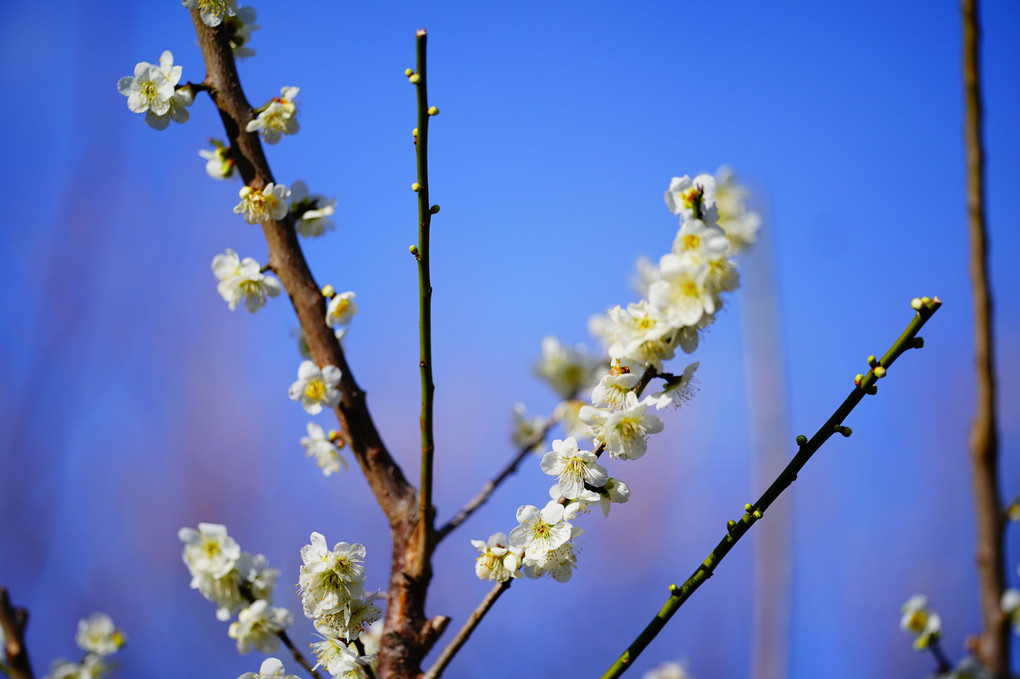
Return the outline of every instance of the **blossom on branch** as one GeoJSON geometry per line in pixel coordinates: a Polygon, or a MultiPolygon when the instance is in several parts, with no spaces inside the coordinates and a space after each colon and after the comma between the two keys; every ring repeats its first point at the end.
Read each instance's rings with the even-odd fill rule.
{"type": "Polygon", "coordinates": [[[182,4],[189,10],[196,10],[200,12],[200,16],[202,21],[206,26],[213,27],[219,26],[225,18],[235,16],[237,12],[236,4],[236,0],[182,0],[182,4]]]}
{"type": "Polygon", "coordinates": [[[299,131],[299,125],[296,116],[296,105],[293,100],[299,91],[298,87],[282,87],[281,96],[273,99],[258,110],[256,118],[248,122],[245,129],[250,133],[257,132],[266,144],[276,144],[282,136],[292,135],[299,131]]]}
{"type": "Polygon", "coordinates": [[[245,186],[239,191],[240,203],[233,208],[234,213],[241,214],[249,224],[263,223],[272,220],[279,220],[284,218],[289,210],[287,200],[290,195],[290,189],[280,184],[269,183],[260,191],[249,186],[245,186]]]}
{"type": "Polygon", "coordinates": [[[224,180],[232,178],[234,176],[236,165],[231,153],[231,149],[223,143],[216,139],[211,138],[209,141],[213,146],[212,150],[203,149],[198,152],[200,156],[207,160],[206,167],[206,171],[209,176],[218,180],[224,180]]]}
{"type": "Polygon", "coordinates": [[[609,478],[606,469],[597,463],[597,457],[590,451],[580,450],[574,438],[570,437],[564,440],[555,439],[552,444],[553,450],[546,453],[540,463],[541,468],[546,474],[558,477],[558,484],[563,497],[570,499],[578,499],[584,491],[586,484],[595,488],[603,486],[609,478]]]}
{"type": "Polygon", "coordinates": [[[251,32],[261,27],[254,23],[256,19],[256,13],[253,7],[247,6],[236,8],[236,15],[225,18],[223,22],[228,33],[230,43],[235,59],[242,60],[255,55],[255,50],[248,46],[251,39],[251,32]]]}
{"type": "Polygon", "coordinates": [[[299,679],[296,675],[286,674],[284,667],[281,661],[274,657],[270,657],[262,662],[259,673],[249,672],[239,675],[238,679],[299,679]]]}
{"type": "Polygon", "coordinates": [[[494,533],[486,542],[478,540],[471,540],[471,544],[482,553],[476,558],[475,573],[479,579],[500,582],[519,577],[522,555],[520,550],[511,548],[506,533],[494,533]]]}
{"type": "Polygon", "coordinates": [[[236,640],[238,653],[248,654],[253,647],[264,653],[272,653],[278,649],[280,641],[278,634],[292,624],[293,616],[287,609],[280,607],[269,608],[267,600],[258,599],[239,612],[238,619],[229,626],[228,636],[236,640]]]}
{"type": "Polygon", "coordinates": [[[306,183],[298,179],[292,184],[289,210],[294,217],[296,230],[302,237],[317,237],[335,228],[331,217],[335,214],[336,198],[328,199],[322,195],[309,193],[306,183]]]}
{"type": "Polygon", "coordinates": [[[308,436],[301,438],[300,443],[306,450],[306,455],[315,459],[324,476],[328,476],[342,469],[346,470],[348,466],[347,462],[340,454],[339,448],[334,442],[334,431],[327,436],[322,427],[310,421],[307,425],[308,436]]]}
{"type": "Polygon", "coordinates": [[[554,501],[550,501],[542,510],[532,505],[525,505],[518,508],[516,515],[519,525],[510,532],[509,539],[510,547],[522,550],[527,559],[537,559],[566,542],[571,536],[571,524],[564,520],[564,507],[554,501]]]}
{"type": "Polygon", "coordinates": [[[341,371],[335,366],[326,366],[321,369],[313,362],[305,360],[300,364],[298,374],[298,380],[293,383],[289,390],[289,396],[291,400],[300,401],[306,412],[311,415],[315,415],[321,412],[323,405],[333,408],[339,404],[341,395],[336,388],[341,378],[341,371]]]}
{"type": "Polygon", "coordinates": [[[234,310],[240,301],[244,300],[246,309],[253,313],[265,305],[266,297],[277,297],[282,290],[282,286],[276,278],[262,273],[260,264],[251,257],[241,260],[234,250],[228,249],[224,253],[216,256],[212,262],[212,269],[219,281],[217,288],[219,293],[228,304],[230,310],[234,310]]]}
{"type": "Polygon", "coordinates": [[[934,640],[939,638],[941,631],[941,621],[938,615],[930,610],[927,598],[922,595],[914,595],[901,608],[901,619],[900,626],[903,631],[914,637],[914,649],[920,651],[928,648],[934,640]]]}
{"type": "Polygon", "coordinates": [[[599,363],[598,359],[587,352],[583,346],[579,345],[573,349],[562,344],[554,337],[544,337],[541,344],[542,356],[533,366],[533,370],[536,375],[547,382],[560,397],[566,399],[572,398],[578,391],[589,388],[595,380],[594,373],[599,363]]]}
{"type": "Polygon", "coordinates": [[[358,310],[357,304],[354,301],[355,293],[351,291],[347,291],[333,296],[330,300],[327,309],[325,320],[326,325],[331,326],[346,326],[351,323],[358,310]]]}
{"type": "Polygon", "coordinates": [[[98,612],[79,622],[76,637],[76,644],[84,651],[104,656],[117,652],[126,642],[126,637],[123,632],[115,627],[111,618],[104,613],[98,612]]]}

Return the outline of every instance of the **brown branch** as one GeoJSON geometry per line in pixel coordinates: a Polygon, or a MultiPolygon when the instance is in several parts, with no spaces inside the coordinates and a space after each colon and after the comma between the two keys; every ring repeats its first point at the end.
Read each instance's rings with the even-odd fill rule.
{"type": "Polygon", "coordinates": [[[544,440],[556,421],[555,417],[549,417],[545,422],[540,430],[534,434],[524,443],[511,460],[494,478],[486,482],[475,496],[458,511],[456,515],[436,531],[435,538],[436,544],[468,518],[484,504],[499,485],[515,472],[522,461],[536,446],[544,440]]]}
{"type": "MultiPolygon", "coordinates": [[[[423,530],[418,519],[418,495],[384,445],[367,408],[365,394],[358,386],[333,331],[325,323],[326,304],[298,243],[292,216],[262,224],[269,251],[269,264],[289,294],[313,359],[319,366],[334,365],[342,371],[342,399],[336,410],[342,436],[364,473],[375,496],[390,525],[393,544],[388,605],[380,650],[378,670],[380,677],[415,677],[420,671],[421,661],[436,638],[437,624],[423,615],[429,570],[423,530]]],[[[240,85],[226,27],[206,27],[196,10],[191,12],[207,72],[205,86],[220,114],[237,169],[245,184],[257,190],[274,181],[258,136],[244,130],[255,115],[240,85]]]]}
{"type": "Polygon", "coordinates": [[[993,308],[990,288],[987,255],[988,248],[984,200],[984,154],[982,136],[982,98],[979,67],[980,33],[978,22],[979,0],[963,0],[963,68],[966,108],[965,136],[966,146],[968,224],[970,239],[970,270],[975,316],[975,365],[977,377],[977,403],[970,439],[976,521],[977,561],[982,629],[975,648],[978,659],[999,679],[1007,679],[1010,671],[1008,621],[999,604],[1005,585],[1003,542],[1004,528],[998,486],[998,441],[996,419],[996,390],[992,320],[993,308]]]}
{"type": "Polygon", "coordinates": [[[481,620],[505,591],[509,589],[512,581],[507,580],[493,587],[473,612],[454,638],[443,650],[433,666],[423,675],[422,679],[438,679],[456,654],[467,641],[481,620]]]}
{"type": "Polygon", "coordinates": [[[25,643],[25,633],[28,621],[28,613],[26,609],[12,606],[7,589],[0,584],[0,627],[3,631],[5,640],[4,649],[6,661],[12,679],[35,679],[25,643]]]}
{"type": "Polygon", "coordinates": [[[283,643],[291,652],[296,661],[315,679],[322,679],[321,675],[314,668],[314,667],[295,646],[285,631],[281,630],[276,633],[283,643]]]}

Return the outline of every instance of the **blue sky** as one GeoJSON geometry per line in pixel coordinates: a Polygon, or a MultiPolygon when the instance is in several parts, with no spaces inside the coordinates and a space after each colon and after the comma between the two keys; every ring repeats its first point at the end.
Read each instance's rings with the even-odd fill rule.
{"type": "MultiPolygon", "coordinates": [[[[762,245],[746,257],[744,285],[698,350],[700,391],[694,402],[669,417],[644,458],[618,471],[634,494],[607,522],[590,516],[574,582],[520,582],[499,604],[446,676],[597,676],[660,605],[668,584],[686,578],[761,486],[752,477],[754,444],[776,430],[810,434],[841,401],[868,354],[883,352],[909,320],[911,297],[938,294],[946,303],[925,331],[926,348],[906,356],[848,422],[855,435],[825,447],[780,503],[793,512],[790,677],[925,676],[932,666],[898,630],[898,608],[912,593],[927,593],[943,617],[946,649],[955,658],[978,623],[966,443],[974,396],[972,323],[967,273],[959,19],[956,3],[378,3],[259,3],[254,57],[239,67],[246,94],[257,105],[288,85],[301,87],[300,133],[267,150],[276,177],[338,198],[338,230],[305,248],[318,281],[357,292],[359,307],[347,354],[391,451],[407,467],[415,466],[418,406],[416,272],[406,247],[416,239],[413,148],[414,94],[402,72],[414,62],[414,30],[429,29],[430,100],[442,110],[430,129],[431,197],[444,208],[433,223],[438,515],[448,518],[511,454],[507,433],[511,403],[547,413],[555,398],[529,374],[543,335],[587,343],[588,316],[634,299],[628,284],[636,258],[667,252],[676,226],[661,198],[670,177],[732,166],[750,187],[765,221],[762,245]],[[766,433],[751,428],[752,395],[785,406],[786,418],[766,433]],[[779,319],[775,348],[754,312],[764,310],[779,319]],[[764,373],[781,379],[755,388],[764,373]]],[[[385,524],[357,473],[324,479],[301,453],[306,414],[285,396],[300,361],[288,332],[297,323],[283,298],[254,315],[225,309],[208,262],[227,247],[264,261],[262,234],[231,212],[239,185],[210,181],[196,152],[222,130],[207,97],[198,97],[189,123],[156,133],[127,109],[115,81],[169,48],[189,81],[204,78],[190,19],[178,1],[154,3],[64,2],[0,5],[0,79],[11,95],[0,180],[5,188],[0,307],[0,581],[33,613],[30,646],[39,671],[56,655],[74,656],[74,624],[94,610],[105,610],[129,632],[120,676],[236,675],[258,668],[258,657],[239,657],[210,605],[189,589],[176,529],[203,521],[224,522],[245,550],[264,553],[282,572],[278,601],[296,611],[298,552],[312,531],[368,546],[370,586],[382,587],[388,570],[385,524]]],[[[1004,493],[1018,490],[1018,304],[1020,239],[1010,221],[1020,210],[1018,5],[999,2],[984,7],[989,207],[999,369],[1004,493]]],[[[751,541],[738,547],[640,660],[634,675],[665,659],[685,659],[699,679],[748,675],[753,554],[751,541]]],[[[544,500],[547,483],[536,462],[512,479],[477,516],[440,547],[430,612],[462,620],[488,588],[474,579],[471,539],[511,529],[516,506],[544,500]]],[[[1016,585],[1020,546],[1015,525],[1008,534],[1009,577],[1016,585]]],[[[291,635],[303,644],[312,629],[302,618],[291,635]]]]}

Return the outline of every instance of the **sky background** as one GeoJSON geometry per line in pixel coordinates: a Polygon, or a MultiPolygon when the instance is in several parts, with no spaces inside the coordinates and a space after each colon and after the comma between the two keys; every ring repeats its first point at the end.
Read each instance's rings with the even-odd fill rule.
{"type": "MultiPolygon", "coordinates": [[[[777,505],[792,511],[789,677],[924,677],[934,665],[898,629],[900,605],[913,594],[926,593],[943,619],[945,650],[955,659],[978,624],[966,435],[974,406],[972,316],[967,271],[959,11],[955,2],[371,3],[323,2],[257,3],[256,56],[240,65],[241,82],[254,105],[298,85],[301,132],[266,150],[277,180],[339,198],[336,232],[303,245],[318,282],[356,292],[360,309],[345,347],[389,450],[413,470],[418,451],[417,282],[408,247],[415,239],[414,92],[402,72],[414,62],[414,30],[429,30],[429,95],[442,114],[430,126],[431,197],[444,208],[433,222],[437,508],[443,522],[513,455],[507,434],[513,402],[549,413],[556,398],[529,373],[545,334],[594,346],[585,329],[589,315],[636,299],[629,286],[637,256],[657,258],[669,249],[677,224],[661,199],[670,177],[734,166],[764,217],[763,242],[744,259],[745,281],[698,350],[700,393],[687,407],[670,414],[644,459],[610,468],[633,488],[630,503],[585,519],[579,569],[570,583],[521,581],[499,602],[445,676],[598,676],[660,607],[670,583],[683,581],[764,486],[753,479],[755,443],[768,435],[750,424],[763,405],[785,406],[771,431],[811,434],[844,398],[869,354],[882,354],[911,319],[910,298],[937,294],[946,303],[925,329],[925,350],[907,354],[847,422],[855,434],[827,445],[777,505]],[[773,312],[780,323],[775,347],[758,319],[773,312]]],[[[312,638],[292,585],[310,532],[367,546],[369,587],[386,584],[389,546],[384,520],[358,471],[324,479],[298,443],[309,417],[285,396],[300,360],[290,333],[297,323],[284,298],[253,315],[225,308],[208,265],[227,247],[265,262],[262,232],[232,213],[240,183],[209,180],[197,151],[223,130],[207,97],[198,96],[188,123],[158,133],[127,109],[116,80],[170,48],[187,81],[205,77],[190,18],[177,0],[140,3],[0,1],[0,84],[9,97],[0,171],[5,211],[0,246],[0,580],[32,614],[29,648],[40,677],[54,656],[75,657],[75,623],[95,610],[107,611],[128,634],[120,677],[235,676],[258,668],[261,655],[239,656],[209,603],[190,590],[176,531],[203,521],[224,523],[245,550],[263,553],[282,573],[276,601],[299,615],[291,635],[301,646],[312,638]]],[[[988,199],[1000,397],[1003,493],[1020,490],[1020,313],[1020,237],[1013,221],[1020,210],[1020,58],[1016,49],[1020,4],[989,1],[983,10],[988,199]]],[[[749,676],[754,548],[750,539],[740,544],[634,666],[632,677],[665,660],[685,660],[698,679],[749,676]]],[[[473,539],[512,529],[517,505],[543,503],[549,483],[535,459],[439,548],[428,613],[453,616],[449,637],[490,587],[473,576],[473,539]]],[[[1017,585],[1020,538],[1016,525],[1007,534],[1010,583],[1017,585]]]]}

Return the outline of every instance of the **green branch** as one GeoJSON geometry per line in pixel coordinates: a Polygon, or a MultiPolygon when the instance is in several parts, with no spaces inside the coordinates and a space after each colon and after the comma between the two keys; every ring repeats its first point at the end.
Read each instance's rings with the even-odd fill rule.
{"type": "Polygon", "coordinates": [[[427,158],[428,126],[430,116],[438,114],[438,109],[428,106],[426,79],[426,31],[422,29],[416,33],[417,70],[408,74],[409,79],[417,88],[417,128],[415,132],[415,140],[417,164],[417,180],[413,187],[418,196],[418,244],[412,251],[418,263],[419,293],[420,366],[422,404],[420,420],[422,446],[421,467],[421,485],[419,517],[424,535],[424,553],[426,559],[431,552],[434,539],[432,499],[432,484],[434,447],[433,420],[434,385],[432,370],[431,343],[431,304],[432,290],[429,265],[429,240],[432,211],[438,212],[438,207],[429,205],[429,188],[427,158]]]}
{"type": "Polygon", "coordinates": [[[739,520],[728,522],[726,535],[682,586],[671,585],[669,598],[652,620],[624,652],[603,675],[601,679],[609,679],[621,676],[676,612],[699,587],[713,574],[715,569],[736,543],[749,530],[786,488],[790,486],[812,455],[836,432],[848,437],[852,431],[841,423],[863,399],[865,395],[877,393],[877,380],[884,377],[889,366],[906,350],[923,346],[923,341],[916,335],[941,304],[938,299],[913,299],[912,306],[917,313],[905,330],[881,359],[869,358],[870,369],[866,375],[858,375],[852,392],[809,441],[804,435],[797,437],[798,451],[792,460],[755,504],[745,504],[745,513],[739,520]]]}

